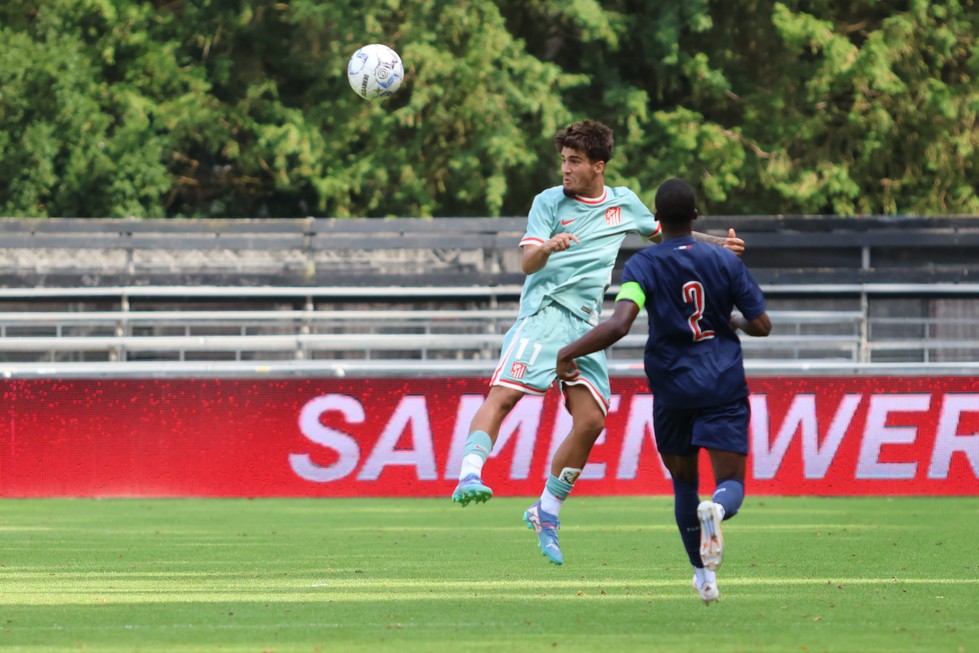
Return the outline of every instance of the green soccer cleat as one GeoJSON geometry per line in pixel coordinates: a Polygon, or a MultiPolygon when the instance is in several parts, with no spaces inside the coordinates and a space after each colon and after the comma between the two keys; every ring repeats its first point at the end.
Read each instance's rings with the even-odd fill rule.
{"type": "Polygon", "coordinates": [[[459,482],[452,495],[452,501],[458,503],[463,507],[467,506],[470,502],[481,503],[487,502],[493,495],[492,489],[484,485],[480,477],[476,474],[468,474],[459,482]]]}
{"type": "Polygon", "coordinates": [[[525,511],[523,518],[529,528],[533,529],[538,537],[538,545],[544,555],[551,562],[557,565],[563,564],[563,557],[559,545],[557,531],[560,527],[560,522],[556,516],[542,510],[539,501],[525,511]]]}

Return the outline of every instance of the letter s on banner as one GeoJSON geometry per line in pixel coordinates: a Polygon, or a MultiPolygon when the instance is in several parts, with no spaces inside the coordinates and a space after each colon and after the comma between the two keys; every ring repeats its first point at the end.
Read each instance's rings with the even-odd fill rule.
{"type": "Polygon", "coordinates": [[[343,395],[325,395],[311,400],[304,405],[299,415],[299,427],[305,437],[321,446],[335,450],[339,459],[332,465],[322,466],[313,462],[310,454],[289,454],[290,465],[295,473],[303,479],[315,482],[327,482],[341,479],[352,473],[360,461],[360,449],[356,440],[349,434],[324,426],[320,420],[323,414],[329,412],[341,412],[348,423],[364,423],[366,416],[363,407],[356,399],[343,395]]]}

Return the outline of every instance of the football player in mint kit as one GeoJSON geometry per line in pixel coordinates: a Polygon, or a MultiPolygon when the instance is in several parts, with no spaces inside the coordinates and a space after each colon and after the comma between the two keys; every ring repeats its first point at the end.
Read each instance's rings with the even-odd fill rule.
{"type": "MultiPolygon", "coordinates": [[[[620,245],[628,233],[637,233],[657,243],[661,238],[659,223],[633,191],[623,187],[606,187],[603,172],[612,152],[613,136],[611,129],[596,121],[579,121],[557,132],[554,143],[561,157],[562,185],[542,191],[533,201],[525,235],[520,239],[522,271],[527,275],[521,296],[518,318],[505,337],[499,364],[491,378],[489,395],[473,417],[461,464],[458,484],[451,499],[464,506],[489,500],[493,492],[482,480],[482,468],[497,439],[502,422],[525,394],[544,395],[556,378],[555,365],[557,351],[596,325],[620,245]]],[[[578,361],[581,372],[577,378],[560,384],[573,423],[571,431],[556,451],[541,499],[524,513],[525,522],[536,532],[541,551],[554,564],[564,563],[557,536],[560,509],[586,463],[594,442],[603,431],[610,398],[607,364],[604,352],[598,351],[578,361]]],[[[730,230],[728,239],[695,233],[698,241],[711,242],[741,254],[745,244],[730,230]]]]}

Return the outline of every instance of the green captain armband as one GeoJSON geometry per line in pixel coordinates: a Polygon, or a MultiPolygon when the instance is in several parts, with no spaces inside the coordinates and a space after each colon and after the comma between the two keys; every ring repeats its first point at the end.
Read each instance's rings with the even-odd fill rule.
{"type": "Polygon", "coordinates": [[[621,285],[620,290],[615,299],[617,301],[624,299],[634,302],[641,309],[643,308],[646,300],[646,296],[639,283],[635,282],[627,282],[621,285]]]}

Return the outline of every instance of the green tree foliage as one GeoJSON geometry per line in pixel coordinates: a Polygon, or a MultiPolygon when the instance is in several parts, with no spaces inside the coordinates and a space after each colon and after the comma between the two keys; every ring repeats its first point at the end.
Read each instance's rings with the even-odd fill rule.
{"type": "Polygon", "coordinates": [[[537,30],[535,56],[558,61],[564,70],[586,74],[594,83],[588,97],[568,99],[578,114],[604,116],[622,137],[617,170],[623,180],[649,192],[664,178],[676,174],[696,182],[709,209],[716,213],[979,213],[977,191],[979,83],[979,11],[974,0],[888,2],[879,0],[835,1],[691,0],[683,3],[624,0],[598,3],[573,0],[565,2],[506,2],[506,11],[514,24],[537,30]],[[608,21],[600,25],[592,14],[602,12],[608,21]]]}
{"type": "Polygon", "coordinates": [[[0,6],[0,214],[25,216],[469,216],[525,214],[534,193],[560,180],[551,136],[571,119],[590,117],[606,120],[617,132],[610,182],[631,185],[649,202],[658,183],[672,175],[693,181],[711,213],[978,213],[979,13],[975,0],[805,0],[421,0],[242,2],[167,0],[12,0],[0,6]],[[357,46],[383,41],[401,52],[408,76],[398,95],[383,101],[363,101],[346,84],[346,62],[357,46]]]}
{"type": "MultiPolygon", "coordinates": [[[[833,23],[783,4],[776,4],[772,20],[790,56],[811,62],[802,92],[788,108],[797,128],[798,141],[771,145],[771,155],[759,181],[778,192],[793,208],[813,206],[824,211],[843,214],[862,213],[979,212],[977,185],[979,134],[979,48],[976,41],[979,13],[973,2],[912,0],[904,11],[879,16],[881,3],[865,2],[866,10],[844,22],[833,23]]],[[[829,15],[832,5],[818,13],[829,15]]]]}
{"type": "Polygon", "coordinates": [[[211,212],[256,215],[496,215],[501,212],[511,183],[524,178],[536,162],[542,139],[570,114],[561,105],[559,91],[576,81],[555,66],[527,56],[520,43],[507,32],[493,3],[435,1],[364,3],[302,0],[288,4],[263,4],[243,9],[220,3],[185,4],[175,22],[182,64],[202,70],[211,87],[205,98],[215,115],[194,117],[177,137],[179,161],[176,211],[191,215],[209,202],[211,212]],[[350,90],[346,76],[346,62],[360,44],[383,41],[398,50],[406,64],[406,82],[395,98],[364,102],[350,90]]]}
{"type": "Polygon", "coordinates": [[[4,51],[0,65],[0,149],[3,153],[0,210],[7,215],[208,216],[491,215],[526,209],[511,187],[526,187],[554,130],[572,115],[561,103],[561,91],[584,81],[526,54],[521,41],[509,34],[495,5],[490,1],[340,2],[297,1],[289,3],[128,2],[105,0],[52,0],[43,3],[19,1],[0,7],[4,51]],[[407,65],[407,82],[398,95],[384,102],[362,100],[352,92],[346,79],[346,61],[361,44],[386,42],[398,49],[407,65]]]}
{"type": "MultiPolygon", "coordinates": [[[[139,78],[160,56],[161,45],[148,41],[145,32],[133,32],[129,26],[150,20],[155,12],[142,4],[119,7],[105,0],[59,0],[46,3],[43,12],[32,4],[17,2],[5,4],[0,11],[0,41],[3,45],[0,66],[0,213],[16,216],[164,215],[160,200],[171,184],[164,162],[168,152],[166,135],[155,118],[166,105],[139,87],[150,82],[139,78]]],[[[179,78],[167,82],[176,86],[182,84],[179,78]]],[[[160,70],[161,79],[174,71],[160,70]]]]}

